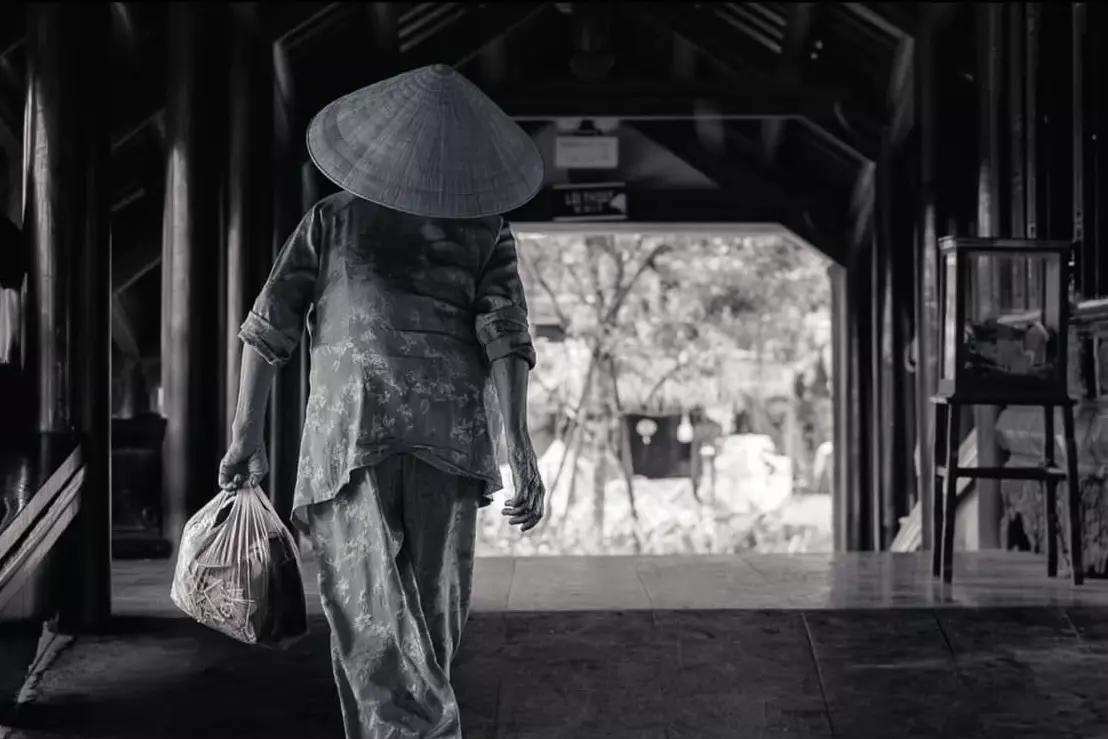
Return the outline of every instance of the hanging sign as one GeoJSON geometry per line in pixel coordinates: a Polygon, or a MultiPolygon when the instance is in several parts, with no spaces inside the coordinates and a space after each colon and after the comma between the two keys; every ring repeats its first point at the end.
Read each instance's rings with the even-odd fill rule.
{"type": "Polygon", "coordinates": [[[554,198],[552,220],[557,221],[627,221],[627,197],[624,183],[577,183],[575,184],[559,184],[552,186],[554,198]]]}
{"type": "Polygon", "coordinates": [[[593,135],[561,135],[556,138],[555,155],[555,167],[562,169],[617,169],[619,164],[619,151],[617,136],[593,135]]]}

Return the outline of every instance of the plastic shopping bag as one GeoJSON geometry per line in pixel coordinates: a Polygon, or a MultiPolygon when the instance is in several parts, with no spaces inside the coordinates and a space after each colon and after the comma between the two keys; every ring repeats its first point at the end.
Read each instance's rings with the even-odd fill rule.
{"type": "Polygon", "coordinates": [[[287,647],[307,634],[306,606],[297,545],[261,489],[256,487],[233,491],[222,491],[187,522],[182,535],[170,597],[176,606],[200,623],[244,643],[279,648],[287,647]]]}

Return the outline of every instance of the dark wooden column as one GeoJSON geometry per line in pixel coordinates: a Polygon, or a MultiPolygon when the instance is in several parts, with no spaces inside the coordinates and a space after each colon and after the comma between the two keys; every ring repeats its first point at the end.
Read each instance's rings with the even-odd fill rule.
{"type": "MultiPolygon", "coordinates": [[[[274,136],[273,159],[273,227],[270,257],[270,264],[302,217],[304,203],[302,166],[304,133],[295,114],[294,95],[286,58],[282,46],[278,44],[273,47],[274,136]]],[[[278,512],[288,523],[296,480],[303,409],[303,369],[307,362],[307,351],[303,341],[292,359],[278,374],[273,389],[269,406],[269,452],[271,467],[269,494],[278,512]]]]}
{"type": "Polygon", "coordinates": [[[237,403],[239,374],[243,347],[238,337],[238,330],[265,280],[270,267],[273,223],[273,70],[271,45],[262,37],[255,16],[240,3],[233,17],[230,41],[228,163],[226,175],[224,291],[223,342],[223,447],[228,443],[237,403]]]}
{"type": "MultiPolygon", "coordinates": [[[[871,287],[870,318],[870,345],[868,377],[870,388],[870,481],[870,514],[867,519],[868,539],[866,550],[881,551],[883,541],[886,515],[891,506],[891,498],[894,494],[887,478],[892,435],[877,432],[890,421],[890,374],[886,370],[887,333],[889,326],[889,269],[891,240],[892,190],[894,183],[891,152],[887,140],[883,140],[879,159],[876,164],[874,195],[874,221],[869,274],[871,287]]],[[[894,427],[894,433],[900,433],[899,427],[894,427]]]]}
{"type": "Polygon", "coordinates": [[[223,133],[226,70],[222,63],[220,38],[227,28],[225,8],[201,3],[170,3],[168,27],[167,152],[163,245],[162,377],[166,432],[163,459],[163,525],[165,537],[176,546],[186,519],[216,492],[220,436],[216,430],[220,421],[219,278],[221,273],[220,182],[224,154],[223,133]]]}
{"type": "Polygon", "coordinates": [[[27,6],[27,49],[28,57],[25,150],[26,197],[23,224],[31,243],[28,367],[32,388],[35,427],[42,433],[77,433],[86,469],[79,513],[61,545],[63,554],[60,627],[67,631],[95,629],[105,623],[110,614],[111,507],[110,502],[110,282],[106,168],[109,146],[103,85],[108,72],[102,42],[111,35],[108,8],[103,4],[34,3],[27,6]]]}
{"type": "Polygon", "coordinates": [[[920,498],[922,548],[928,550],[933,546],[931,510],[934,486],[932,463],[933,414],[929,399],[937,392],[938,369],[938,233],[935,186],[936,126],[936,101],[935,37],[933,24],[929,26],[916,43],[916,70],[917,152],[919,164],[918,205],[914,246],[916,334],[915,390],[917,398],[916,426],[918,450],[917,484],[920,498]]]}
{"type": "Polygon", "coordinates": [[[872,549],[873,491],[873,456],[872,411],[876,396],[873,379],[872,342],[873,327],[871,310],[873,297],[872,245],[863,243],[851,250],[846,270],[845,307],[848,329],[841,346],[846,356],[846,378],[844,384],[847,398],[845,420],[846,448],[842,457],[835,460],[844,470],[846,505],[845,549],[852,551],[872,549]]]}
{"type": "MultiPolygon", "coordinates": [[[[1008,6],[998,3],[982,3],[977,6],[978,100],[978,158],[979,168],[977,233],[984,238],[1004,235],[1003,202],[1005,195],[1001,185],[1002,157],[1007,154],[1008,131],[1002,106],[1005,78],[1003,60],[1004,13],[1008,6]]],[[[974,533],[969,534],[971,548],[994,549],[1000,546],[1000,523],[1002,511],[998,480],[977,480],[978,529],[976,533],[977,546],[973,548],[974,533]]],[[[999,408],[979,406],[974,411],[978,452],[978,464],[982,466],[999,466],[999,453],[996,434],[996,424],[999,408]]],[[[996,270],[985,267],[976,272],[977,287],[993,300],[998,297],[999,281],[996,270]]]]}

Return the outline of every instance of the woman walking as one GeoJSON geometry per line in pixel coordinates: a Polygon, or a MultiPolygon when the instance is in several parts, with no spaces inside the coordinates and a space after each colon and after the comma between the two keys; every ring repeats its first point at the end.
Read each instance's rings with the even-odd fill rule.
{"type": "Polygon", "coordinates": [[[220,468],[220,485],[230,489],[260,481],[269,470],[262,439],[266,403],[276,368],[289,359],[307,324],[311,346],[310,387],[292,518],[320,556],[320,595],[330,627],[334,673],[347,739],[461,739],[459,709],[450,682],[450,667],[469,611],[477,512],[502,485],[495,453],[503,432],[516,490],[502,512],[525,532],[542,518],[545,494],[526,424],[527,378],[535,362],[513,236],[502,215],[530,200],[542,185],[543,161],[530,137],[476,87],[448,67],[437,65],[401,74],[331,102],[309,124],[308,148],[314,164],[342,190],[313,206],[287,241],[239,334],[245,345],[233,439],[220,468]]]}

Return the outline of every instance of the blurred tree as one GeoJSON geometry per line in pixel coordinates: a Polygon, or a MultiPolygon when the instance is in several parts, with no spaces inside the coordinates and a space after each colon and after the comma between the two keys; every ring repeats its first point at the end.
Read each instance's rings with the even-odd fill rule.
{"type": "MultiPolygon", "coordinates": [[[[777,363],[793,364],[820,351],[809,317],[828,309],[830,288],[824,259],[806,246],[778,237],[719,237],[699,235],[522,235],[519,241],[523,278],[535,300],[543,300],[564,326],[567,338],[587,346],[587,365],[580,385],[539,373],[536,382],[559,407],[566,422],[559,431],[567,450],[550,486],[556,488],[566,464],[574,469],[587,441],[594,468],[593,514],[594,536],[603,536],[604,489],[610,475],[606,462],[609,456],[619,461],[635,517],[629,441],[622,419],[628,409],[618,389],[629,384],[647,389],[635,402],[643,406],[669,382],[682,386],[722,376],[735,350],[746,350],[777,363]]],[[[567,350],[553,366],[581,362],[567,350]]],[[[574,503],[577,474],[570,476],[569,505],[574,503]]]]}

